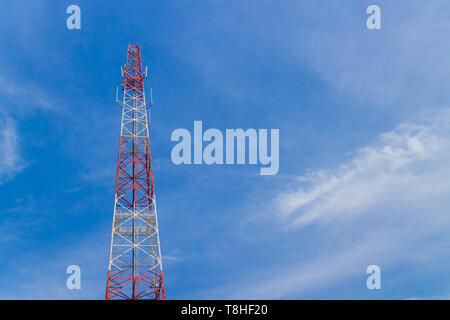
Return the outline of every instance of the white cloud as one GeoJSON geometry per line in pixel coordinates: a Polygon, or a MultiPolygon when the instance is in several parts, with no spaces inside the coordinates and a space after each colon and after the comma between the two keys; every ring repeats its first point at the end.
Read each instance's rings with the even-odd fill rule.
{"type": "MultiPolygon", "coordinates": [[[[449,99],[450,63],[447,57],[450,47],[447,40],[450,23],[448,14],[450,3],[444,0],[424,1],[397,1],[379,0],[377,4],[381,7],[382,29],[370,31],[366,28],[367,8],[368,4],[338,1],[308,1],[304,0],[256,6],[252,3],[232,2],[226,4],[226,10],[221,3],[209,15],[210,19],[208,27],[217,28],[226,39],[231,39],[241,51],[258,57],[259,51],[271,53],[282,63],[289,63],[299,74],[311,70],[340,94],[349,97],[363,106],[380,108],[394,106],[390,113],[409,112],[412,107],[417,108],[429,107],[429,102],[438,103],[449,99]],[[241,21],[247,21],[244,27],[241,21]]],[[[205,73],[205,79],[211,83],[212,75],[218,72],[222,75],[219,86],[212,80],[216,90],[225,90],[227,99],[231,93],[237,99],[252,88],[245,76],[236,73],[239,68],[239,59],[231,59],[213,45],[207,46],[205,41],[196,43],[194,59],[192,63],[205,73]]],[[[185,42],[190,44],[198,39],[198,30],[205,30],[205,21],[192,21],[186,33],[189,37],[185,42]]],[[[253,88],[252,95],[261,94],[253,88]]]]}
{"type": "Polygon", "coordinates": [[[33,111],[39,110],[46,111],[61,111],[65,108],[57,105],[44,91],[36,87],[27,85],[19,85],[13,80],[0,75],[0,95],[3,105],[0,110],[0,184],[13,177],[26,167],[26,163],[22,158],[20,154],[19,137],[15,120],[11,116],[19,120],[31,115],[33,111]]]}
{"type": "Polygon", "coordinates": [[[0,113],[0,184],[4,182],[25,168],[25,163],[21,157],[19,152],[18,141],[18,136],[15,124],[13,120],[6,116],[2,116],[0,113]]]}
{"type": "Polygon", "coordinates": [[[166,254],[163,254],[163,264],[177,263],[185,260],[184,257],[183,253],[178,249],[176,249],[171,252],[166,254]]]}
{"type": "Polygon", "coordinates": [[[424,125],[406,124],[399,125],[394,131],[383,134],[376,144],[357,150],[353,158],[334,172],[314,171],[298,178],[299,186],[292,190],[280,193],[276,201],[277,213],[278,217],[294,226],[303,226],[315,222],[323,222],[353,214],[359,214],[392,201],[407,202],[441,194],[450,190],[450,169],[445,167],[450,161],[450,128],[448,119],[448,113],[443,112],[432,122],[424,125]]]}
{"type": "MultiPolygon", "coordinates": [[[[205,296],[211,295],[229,299],[282,299],[291,296],[298,296],[302,294],[310,293],[317,289],[334,285],[351,276],[356,277],[365,276],[365,269],[370,261],[375,261],[380,264],[388,262],[383,256],[383,248],[387,246],[386,240],[380,242],[378,237],[369,236],[362,242],[356,244],[341,251],[333,252],[329,252],[325,255],[319,256],[316,259],[305,262],[299,262],[284,268],[279,265],[277,269],[265,270],[264,272],[258,271],[256,275],[250,275],[247,279],[243,280],[239,287],[234,283],[214,291],[208,292],[205,296]]],[[[365,282],[360,282],[360,289],[365,287],[365,282]]],[[[396,251],[396,247],[392,247],[392,251],[396,251]]]]}
{"type": "Polygon", "coordinates": [[[61,247],[56,247],[49,251],[41,250],[27,251],[22,248],[16,248],[22,253],[13,267],[11,264],[8,268],[13,271],[16,277],[7,277],[3,280],[14,282],[13,287],[0,286],[0,299],[35,299],[39,300],[52,299],[64,300],[73,299],[103,299],[106,286],[106,274],[108,266],[108,254],[107,237],[103,231],[92,230],[92,235],[73,239],[73,242],[61,247]],[[81,290],[69,290],[66,286],[66,281],[69,276],[65,271],[69,265],[78,265],[81,269],[81,290]]]}
{"type": "Polygon", "coordinates": [[[33,110],[56,111],[57,109],[61,109],[61,105],[57,105],[43,90],[31,85],[19,85],[12,79],[5,78],[4,76],[0,76],[0,93],[4,95],[10,102],[8,106],[5,109],[9,107],[10,112],[22,111],[25,116],[33,110]]]}
{"type": "Polygon", "coordinates": [[[447,88],[450,80],[450,64],[446,55],[450,48],[447,31],[450,27],[450,22],[446,14],[449,9],[449,2],[440,0],[430,1],[408,1],[408,3],[381,0],[377,3],[381,8],[382,29],[370,31],[366,29],[367,5],[338,2],[324,4],[318,1],[313,4],[297,3],[297,8],[281,6],[281,14],[286,22],[279,26],[275,24],[275,30],[267,36],[277,43],[282,54],[295,64],[303,65],[306,61],[321,78],[340,93],[368,106],[377,107],[395,106],[395,110],[388,110],[393,113],[427,106],[430,101],[438,103],[450,98],[447,88]],[[302,24],[297,21],[307,22],[302,24]]]}
{"type": "MultiPolygon", "coordinates": [[[[238,281],[204,292],[199,293],[199,297],[270,299],[309,297],[317,293],[317,289],[339,290],[339,286],[353,284],[347,297],[370,298],[369,291],[365,288],[366,266],[373,264],[380,265],[385,279],[392,285],[398,281],[402,286],[406,280],[409,286],[417,280],[417,267],[423,277],[440,270],[439,266],[450,257],[448,248],[450,221],[448,213],[450,182],[450,109],[413,123],[406,123],[398,126],[395,130],[382,134],[377,142],[355,151],[348,161],[334,170],[313,171],[296,178],[291,190],[281,189],[269,211],[279,227],[289,227],[279,229],[283,239],[287,237],[297,244],[298,251],[292,251],[280,261],[275,261],[242,276],[238,281]],[[402,267],[402,276],[394,272],[402,267]],[[307,242],[300,234],[307,234],[307,242]]],[[[426,294],[419,290],[410,289],[408,296],[426,294]]],[[[445,295],[446,291],[441,292],[437,289],[430,294],[438,296],[445,295]]],[[[389,298],[393,293],[384,288],[383,297],[389,298]]],[[[320,298],[329,298],[326,293],[321,292],[320,298]]],[[[268,223],[267,228],[273,229],[274,223],[268,223]]]]}

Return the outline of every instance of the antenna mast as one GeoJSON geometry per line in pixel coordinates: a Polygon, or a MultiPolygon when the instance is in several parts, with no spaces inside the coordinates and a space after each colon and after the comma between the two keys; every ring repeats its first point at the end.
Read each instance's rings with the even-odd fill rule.
{"type": "Polygon", "coordinates": [[[115,191],[114,210],[106,294],[106,299],[165,299],[165,295],[155,195],[149,137],[149,129],[143,79],[147,76],[147,68],[143,71],[139,45],[129,45],[126,64],[121,69],[123,80],[122,84],[123,98],[121,104],[118,98],[118,88],[116,94],[116,100],[122,107],[122,118],[115,191]]]}

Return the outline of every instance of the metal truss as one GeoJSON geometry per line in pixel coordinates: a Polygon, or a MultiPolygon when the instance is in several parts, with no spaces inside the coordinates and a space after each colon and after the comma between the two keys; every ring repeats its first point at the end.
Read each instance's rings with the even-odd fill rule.
{"type": "Polygon", "coordinates": [[[122,83],[123,97],[122,102],[118,101],[122,108],[122,119],[116,179],[114,213],[112,229],[108,276],[106,292],[106,299],[165,299],[165,295],[160,244],[149,138],[149,124],[147,120],[147,110],[148,106],[145,101],[144,80],[147,75],[147,68],[143,71],[139,45],[128,45],[127,64],[122,69],[122,83]]]}

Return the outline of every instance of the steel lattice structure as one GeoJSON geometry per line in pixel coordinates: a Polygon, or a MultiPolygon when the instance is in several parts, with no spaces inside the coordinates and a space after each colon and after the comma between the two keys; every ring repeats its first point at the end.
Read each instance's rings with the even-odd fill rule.
{"type": "Polygon", "coordinates": [[[147,105],[145,100],[144,79],[147,75],[147,68],[143,71],[139,45],[128,45],[127,62],[122,69],[122,81],[123,101],[116,100],[122,107],[122,114],[121,131],[116,179],[114,211],[106,295],[106,299],[165,299],[162,263],[152,167],[149,137],[149,124],[147,118],[147,109],[151,104],[147,105]]]}

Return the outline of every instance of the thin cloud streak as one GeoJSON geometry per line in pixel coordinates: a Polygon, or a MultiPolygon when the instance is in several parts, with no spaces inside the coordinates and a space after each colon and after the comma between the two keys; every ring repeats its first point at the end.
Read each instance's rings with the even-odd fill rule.
{"type": "Polygon", "coordinates": [[[0,151],[1,149],[0,158],[0,184],[13,177],[18,173],[23,170],[26,166],[25,162],[22,158],[19,151],[19,139],[15,123],[11,118],[7,116],[2,116],[0,113],[0,151]]]}
{"type": "Polygon", "coordinates": [[[437,117],[434,122],[425,125],[409,124],[401,124],[393,131],[383,134],[376,144],[357,150],[354,156],[349,162],[342,165],[336,172],[314,171],[302,176],[298,177],[299,184],[296,189],[280,193],[275,201],[275,206],[280,210],[276,213],[278,218],[294,227],[302,227],[312,223],[324,222],[354,214],[359,214],[394,199],[403,202],[407,202],[411,199],[421,199],[447,192],[450,188],[450,170],[444,166],[450,159],[449,151],[450,141],[450,122],[440,122],[441,116],[447,116],[447,111],[437,117]]]}
{"type": "MultiPolygon", "coordinates": [[[[353,157],[334,171],[313,171],[297,178],[298,185],[290,190],[281,190],[272,203],[272,219],[276,221],[280,231],[290,233],[293,239],[302,232],[309,232],[308,243],[299,244],[299,251],[314,248],[315,254],[306,260],[299,254],[293,254],[288,263],[273,263],[244,276],[240,281],[217,287],[209,291],[197,293],[199,297],[279,299],[313,294],[323,288],[330,290],[345,282],[366,278],[365,269],[368,265],[379,264],[385,273],[401,265],[422,266],[427,270],[438,261],[450,257],[450,252],[445,245],[450,240],[447,231],[450,226],[450,217],[447,213],[450,173],[448,166],[450,159],[450,110],[446,109],[413,123],[400,124],[395,130],[382,134],[377,142],[355,151],[353,157]]],[[[360,290],[364,292],[365,282],[355,282],[361,285],[360,290]]],[[[406,267],[404,274],[410,272],[406,267]]]]}
{"type": "Polygon", "coordinates": [[[10,111],[13,111],[26,105],[26,111],[28,112],[31,110],[55,111],[58,109],[57,105],[45,92],[38,88],[21,86],[16,84],[13,79],[7,79],[0,75],[0,93],[5,96],[6,96],[8,100],[11,100],[11,106],[10,111]]]}

